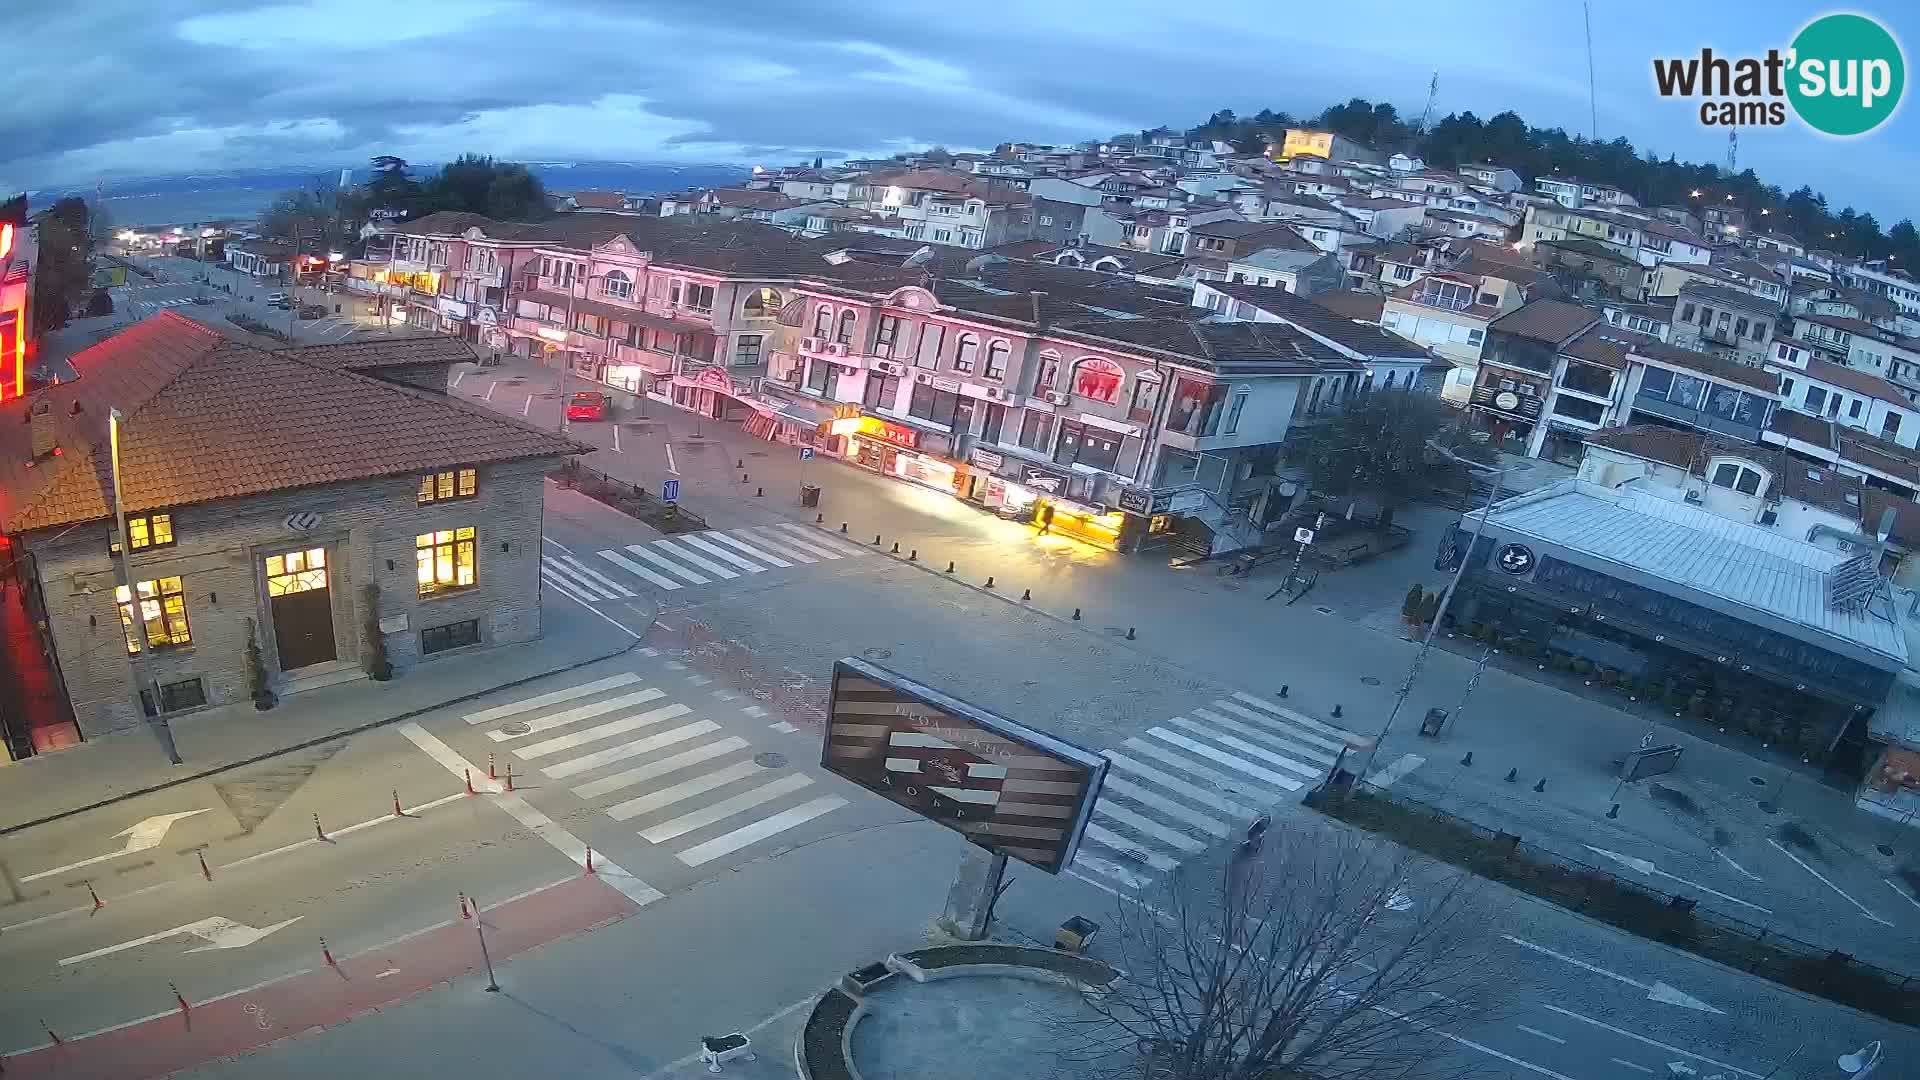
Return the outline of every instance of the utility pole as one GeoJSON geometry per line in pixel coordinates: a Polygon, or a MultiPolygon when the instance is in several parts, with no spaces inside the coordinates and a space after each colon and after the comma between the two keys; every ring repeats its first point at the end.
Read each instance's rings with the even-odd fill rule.
{"type": "MultiPolygon", "coordinates": [[[[569,406],[571,400],[574,362],[571,347],[571,336],[574,332],[576,291],[570,276],[568,291],[567,324],[565,330],[568,339],[562,344],[567,346],[565,368],[561,384],[561,418],[559,431],[564,435],[569,429],[569,406]]],[[[578,288],[587,290],[593,277],[591,253],[585,265],[585,275],[578,283],[578,288]]]]}
{"type": "Polygon", "coordinates": [[[1583,19],[1585,26],[1589,77],[1590,117],[1590,138],[1597,143],[1597,98],[1595,89],[1593,48],[1591,26],[1590,3],[1583,1],[1583,19]]]}

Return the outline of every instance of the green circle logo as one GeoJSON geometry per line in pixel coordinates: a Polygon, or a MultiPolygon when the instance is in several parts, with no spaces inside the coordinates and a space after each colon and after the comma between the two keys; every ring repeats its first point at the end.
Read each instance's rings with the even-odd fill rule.
{"type": "Polygon", "coordinates": [[[1899,45],[1890,32],[1874,19],[1855,14],[1831,14],[1813,20],[1792,41],[1793,65],[1788,77],[1787,95],[1800,118],[1817,131],[1836,136],[1854,136],[1873,130],[1893,114],[1904,90],[1904,59],[1899,45]]]}

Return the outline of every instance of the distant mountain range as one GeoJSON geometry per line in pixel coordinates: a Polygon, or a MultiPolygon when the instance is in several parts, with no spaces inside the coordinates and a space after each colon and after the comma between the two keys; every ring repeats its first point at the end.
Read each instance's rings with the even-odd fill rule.
{"type": "MultiPolygon", "coordinates": [[[[118,225],[142,226],[254,217],[282,192],[339,182],[342,166],[311,165],[227,170],[223,172],[112,178],[99,186],[109,217],[118,225]]],[[[737,184],[751,174],[749,168],[732,163],[682,164],[654,162],[527,162],[527,166],[551,191],[614,190],[632,194],[649,194],[737,184]]],[[[31,204],[40,208],[69,193],[93,198],[93,187],[30,191],[31,204]]],[[[360,184],[370,177],[370,170],[364,165],[349,169],[349,184],[360,184]]],[[[440,163],[410,163],[411,172],[422,177],[438,171],[440,163]]]]}

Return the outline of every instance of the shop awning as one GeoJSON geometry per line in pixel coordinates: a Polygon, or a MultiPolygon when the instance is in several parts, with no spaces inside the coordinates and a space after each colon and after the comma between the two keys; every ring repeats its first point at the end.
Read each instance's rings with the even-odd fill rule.
{"type": "Polygon", "coordinates": [[[779,419],[811,429],[833,418],[832,409],[827,406],[805,401],[790,401],[782,399],[764,398],[765,402],[779,419]]]}

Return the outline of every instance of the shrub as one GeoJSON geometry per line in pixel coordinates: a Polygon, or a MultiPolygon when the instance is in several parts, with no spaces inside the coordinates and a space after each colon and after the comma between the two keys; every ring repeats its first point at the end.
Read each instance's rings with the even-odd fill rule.
{"type": "Polygon", "coordinates": [[[250,617],[247,621],[247,641],[245,653],[249,693],[257,710],[266,711],[276,706],[278,700],[271,689],[262,652],[257,637],[254,621],[250,617]]]}
{"type": "Polygon", "coordinates": [[[1437,593],[1428,593],[1422,601],[1420,616],[1421,622],[1430,624],[1438,619],[1440,613],[1441,595],[1437,593]]]}
{"type": "Polygon", "coordinates": [[[362,590],[363,635],[365,642],[365,666],[370,676],[376,681],[386,681],[392,678],[393,670],[387,655],[383,632],[379,625],[378,599],[379,593],[377,584],[369,583],[362,590]]]}
{"type": "Polygon", "coordinates": [[[1424,590],[1420,584],[1416,583],[1409,589],[1403,602],[1402,611],[1403,617],[1409,620],[1418,620],[1424,608],[1424,590]]]}

